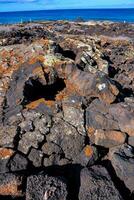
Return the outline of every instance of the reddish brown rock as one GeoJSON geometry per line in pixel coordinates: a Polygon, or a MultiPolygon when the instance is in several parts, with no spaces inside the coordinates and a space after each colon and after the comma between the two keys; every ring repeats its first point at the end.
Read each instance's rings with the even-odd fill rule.
{"type": "Polygon", "coordinates": [[[20,176],[19,176],[12,174],[0,174],[0,195],[5,196],[10,196],[19,197],[23,196],[22,185],[23,178],[20,176]]]}
{"type": "Polygon", "coordinates": [[[111,147],[120,145],[121,144],[125,143],[126,136],[125,133],[123,133],[119,131],[108,131],[100,130],[96,130],[94,134],[94,142],[96,145],[103,146],[107,148],[111,148],[111,147]]]}
{"type": "Polygon", "coordinates": [[[8,159],[14,154],[14,151],[11,149],[4,148],[0,148],[0,158],[1,160],[8,159]]]}
{"type": "Polygon", "coordinates": [[[131,136],[133,136],[134,130],[134,125],[133,121],[134,117],[134,108],[132,103],[125,103],[127,102],[122,103],[107,105],[104,101],[94,100],[87,109],[86,115],[87,123],[87,128],[89,131],[89,136],[91,131],[96,132],[94,131],[98,129],[107,130],[118,130],[131,136]]]}
{"type": "Polygon", "coordinates": [[[109,111],[110,105],[107,104],[103,101],[101,101],[97,99],[95,99],[89,106],[86,110],[86,124],[89,136],[94,134],[95,130],[99,129],[106,130],[119,130],[119,126],[117,121],[115,120],[114,119],[112,115],[109,111]]]}
{"type": "Polygon", "coordinates": [[[10,170],[9,165],[8,164],[11,158],[14,154],[15,152],[11,149],[4,148],[0,148],[0,173],[9,172],[10,170]]]}
{"type": "Polygon", "coordinates": [[[84,72],[78,69],[74,66],[68,65],[65,69],[65,77],[67,77],[67,84],[69,84],[73,86],[78,94],[79,94],[88,98],[91,97],[98,97],[103,100],[107,103],[112,103],[115,99],[119,92],[117,88],[116,87],[107,76],[102,73],[93,74],[84,72]]]}
{"type": "Polygon", "coordinates": [[[126,133],[131,136],[134,136],[134,109],[133,105],[128,105],[125,103],[121,103],[119,104],[115,104],[110,108],[110,112],[113,116],[116,121],[118,121],[119,126],[121,131],[126,133]]]}

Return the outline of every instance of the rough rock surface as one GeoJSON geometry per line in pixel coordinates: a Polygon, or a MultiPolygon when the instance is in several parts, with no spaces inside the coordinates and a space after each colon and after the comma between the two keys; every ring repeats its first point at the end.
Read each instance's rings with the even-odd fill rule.
{"type": "Polygon", "coordinates": [[[67,186],[64,180],[63,182],[62,179],[58,178],[51,177],[40,175],[34,175],[29,177],[28,178],[27,183],[26,200],[34,200],[32,199],[39,200],[58,200],[66,200],[67,198],[67,186]]]}
{"type": "Polygon", "coordinates": [[[44,22],[23,24],[4,26],[0,25],[0,200],[33,200],[83,200],[87,199],[112,200],[134,200],[134,82],[134,25],[129,23],[97,22],[88,22],[48,21],[44,22]]]}
{"type": "Polygon", "coordinates": [[[5,174],[0,174],[0,195],[8,196],[12,196],[17,197],[23,196],[22,183],[23,185],[23,178],[22,176],[10,173],[3,173],[5,174]]]}
{"type": "Polygon", "coordinates": [[[95,200],[99,199],[102,200],[109,200],[111,199],[116,200],[120,200],[122,199],[119,193],[112,182],[110,177],[106,169],[105,168],[98,165],[99,166],[94,166],[88,169],[86,168],[84,168],[81,172],[80,179],[81,177],[81,182],[79,194],[79,199],[83,199],[84,200],[88,199],[95,200]]]}
{"type": "Polygon", "coordinates": [[[110,150],[109,154],[110,154],[109,156],[113,166],[116,172],[118,177],[122,180],[123,180],[126,186],[132,192],[134,191],[134,187],[133,183],[134,179],[134,148],[133,148],[130,146],[125,144],[125,145],[120,146],[118,147],[114,147],[114,148],[110,150]]]}

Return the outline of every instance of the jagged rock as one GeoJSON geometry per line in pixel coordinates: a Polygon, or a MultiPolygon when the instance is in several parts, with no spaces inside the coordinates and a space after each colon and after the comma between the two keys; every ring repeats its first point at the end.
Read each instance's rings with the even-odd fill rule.
{"type": "Polygon", "coordinates": [[[94,146],[86,145],[80,154],[81,155],[78,155],[75,159],[74,163],[80,164],[85,167],[87,166],[91,166],[92,165],[98,160],[99,156],[99,154],[97,150],[94,146]]]}
{"type": "Polygon", "coordinates": [[[97,99],[93,101],[86,110],[86,125],[90,136],[92,135],[92,131],[91,133],[90,129],[94,129],[94,130],[98,129],[107,130],[119,130],[119,126],[118,123],[109,112],[109,108],[110,106],[104,102],[97,99]]]}
{"type": "Polygon", "coordinates": [[[114,104],[110,109],[110,113],[113,115],[115,120],[117,120],[121,131],[124,132],[126,132],[128,135],[133,136],[134,134],[134,107],[125,103],[121,103],[119,104],[114,104]]]}
{"type": "Polygon", "coordinates": [[[18,106],[17,111],[13,109],[13,112],[11,112],[5,113],[4,118],[4,124],[8,126],[12,126],[17,127],[17,134],[18,132],[18,125],[24,120],[22,114],[20,110],[19,112],[21,106],[18,106]]]}
{"type": "Polygon", "coordinates": [[[10,160],[8,164],[9,168],[11,172],[15,172],[23,170],[27,170],[29,167],[28,163],[29,165],[27,158],[26,158],[22,155],[18,153],[17,153],[14,155],[13,156],[10,160]]]}
{"type": "Polygon", "coordinates": [[[118,130],[122,132],[126,133],[131,136],[133,136],[134,130],[134,125],[133,121],[134,117],[134,113],[133,104],[127,103],[121,103],[109,105],[102,101],[96,100],[94,100],[89,106],[86,111],[86,121],[87,129],[89,129],[89,136],[90,134],[90,130],[91,128],[95,130],[97,129],[108,130],[118,130]]]}
{"type": "Polygon", "coordinates": [[[117,145],[123,144],[125,143],[126,135],[126,134],[119,131],[106,131],[98,129],[98,130],[95,131],[94,136],[94,142],[96,145],[103,146],[103,147],[110,148],[114,146],[119,146],[117,145]]]}
{"type": "Polygon", "coordinates": [[[49,142],[47,142],[42,146],[42,150],[44,154],[49,155],[54,154],[52,153],[62,154],[62,150],[60,146],[55,143],[51,142],[47,141],[49,142]]]}
{"type": "Polygon", "coordinates": [[[21,133],[24,133],[29,131],[33,131],[35,130],[40,131],[40,133],[44,134],[44,135],[48,133],[51,126],[51,116],[47,115],[46,113],[42,114],[34,110],[27,110],[23,112],[23,115],[25,119],[19,124],[19,126],[21,129],[21,133]]]}
{"type": "Polygon", "coordinates": [[[49,156],[44,156],[43,165],[46,167],[55,166],[56,165],[61,166],[66,165],[71,163],[71,160],[68,159],[63,157],[63,154],[59,155],[61,154],[56,154],[54,153],[49,156]]]}
{"type": "Polygon", "coordinates": [[[130,38],[128,38],[124,41],[122,41],[117,38],[115,41],[110,41],[108,47],[110,51],[109,53],[107,50],[107,54],[109,57],[110,62],[111,60],[111,65],[110,76],[111,74],[114,78],[114,80],[118,82],[121,86],[127,95],[127,93],[128,93],[130,97],[130,93],[133,97],[134,87],[134,83],[133,81],[134,73],[133,69],[134,65],[133,59],[134,51],[133,45],[130,44],[131,42],[130,38]],[[118,57],[117,55],[118,53],[118,57]]]}
{"type": "Polygon", "coordinates": [[[17,133],[16,127],[12,126],[1,126],[0,129],[0,146],[3,147],[3,146],[6,147],[13,147],[14,145],[14,139],[17,133]]]}
{"type": "Polygon", "coordinates": [[[95,200],[99,199],[100,200],[112,200],[110,199],[117,200],[123,200],[118,191],[115,187],[107,171],[104,167],[100,166],[93,166],[88,169],[86,168],[82,169],[80,176],[81,182],[79,193],[79,199],[85,200],[90,199],[95,200]]]}
{"type": "Polygon", "coordinates": [[[36,200],[40,200],[44,199],[45,200],[49,199],[51,200],[53,199],[58,200],[63,199],[61,200],[66,200],[67,198],[67,187],[66,182],[59,177],[59,178],[54,177],[50,177],[46,175],[35,175],[28,177],[27,184],[26,196],[26,200],[32,200],[34,198],[36,200]]]}
{"type": "Polygon", "coordinates": [[[23,135],[22,134],[22,139],[19,141],[18,150],[24,153],[25,154],[27,154],[31,147],[33,147],[38,148],[38,144],[42,142],[44,140],[44,136],[38,131],[33,131],[35,132],[28,132],[23,135]]]}
{"type": "Polygon", "coordinates": [[[80,134],[85,135],[84,120],[84,109],[83,111],[81,107],[82,107],[81,102],[80,102],[75,98],[73,98],[67,101],[63,101],[62,104],[64,119],[66,121],[76,128],[80,134]]]}
{"type": "Polygon", "coordinates": [[[64,155],[65,153],[65,158],[71,159],[73,160],[82,150],[84,146],[84,143],[85,137],[79,134],[75,128],[63,120],[57,118],[56,120],[55,118],[55,122],[52,128],[51,129],[51,133],[47,135],[47,139],[48,143],[49,141],[54,143],[61,147],[63,151],[64,155]]]}
{"type": "Polygon", "coordinates": [[[107,76],[100,72],[96,73],[97,74],[87,73],[82,71],[72,65],[67,65],[65,69],[65,77],[67,77],[67,83],[65,84],[69,85],[68,84],[77,91],[79,95],[84,96],[88,97],[86,98],[93,97],[99,97],[100,99],[105,101],[106,103],[110,103],[114,102],[115,99],[119,92],[117,88],[111,80],[107,76]]]}
{"type": "Polygon", "coordinates": [[[45,81],[44,73],[42,69],[42,64],[39,62],[37,62],[37,63],[29,65],[28,64],[28,63],[23,64],[18,70],[13,73],[12,77],[12,81],[11,81],[9,89],[8,88],[6,99],[7,97],[7,105],[9,108],[11,110],[18,105],[23,104],[24,104],[25,99],[24,92],[25,92],[24,90],[27,84],[31,84],[32,86],[32,80],[37,80],[38,78],[40,82],[46,84],[46,79],[45,81]],[[37,72],[38,69],[38,74],[37,72]]]}
{"type": "Polygon", "coordinates": [[[51,124],[51,117],[48,115],[43,115],[41,116],[39,117],[41,118],[36,118],[34,122],[34,124],[35,128],[41,132],[42,134],[47,135],[45,134],[49,133],[52,122],[51,124]]]}
{"type": "Polygon", "coordinates": [[[0,148],[0,173],[3,173],[11,171],[10,170],[9,165],[8,166],[9,161],[14,154],[15,152],[11,149],[4,148],[0,148]]]}
{"type": "Polygon", "coordinates": [[[133,185],[134,177],[134,148],[133,148],[130,146],[125,144],[120,146],[112,148],[111,148],[109,153],[109,157],[111,161],[117,175],[124,183],[128,189],[132,192],[134,191],[134,183],[133,185]]]}
{"type": "Polygon", "coordinates": [[[0,174],[0,195],[5,196],[21,197],[24,195],[23,192],[22,185],[24,180],[23,176],[10,173],[3,173],[5,174],[0,174]]]}
{"type": "Polygon", "coordinates": [[[32,162],[33,166],[37,167],[41,167],[42,166],[43,156],[44,156],[42,151],[32,148],[28,156],[28,159],[32,162]]]}
{"type": "Polygon", "coordinates": [[[75,59],[75,64],[76,64],[85,71],[88,71],[92,73],[96,73],[98,71],[102,71],[104,73],[108,74],[108,63],[106,59],[104,59],[104,55],[96,48],[95,44],[91,46],[92,45],[88,45],[80,42],[79,43],[77,48],[79,48],[77,55],[75,59]]]}

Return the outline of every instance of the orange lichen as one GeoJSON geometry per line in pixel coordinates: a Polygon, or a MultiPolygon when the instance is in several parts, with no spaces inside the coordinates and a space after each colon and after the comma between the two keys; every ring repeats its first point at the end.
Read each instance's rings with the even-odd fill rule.
{"type": "Polygon", "coordinates": [[[14,180],[15,181],[13,181],[9,183],[0,185],[0,195],[4,195],[7,196],[11,195],[16,196],[22,196],[22,190],[20,190],[20,183],[18,183],[18,182],[14,180]]]}
{"type": "Polygon", "coordinates": [[[87,145],[84,150],[85,154],[87,157],[91,157],[93,154],[93,150],[91,146],[87,145]]]}
{"type": "Polygon", "coordinates": [[[44,104],[49,107],[50,107],[54,106],[55,102],[56,101],[49,101],[51,100],[46,101],[45,99],[41,98],[41,99],[34,101],[26,105],[26,108],[29,109],[34,109],[38,107],[40,103],[41,104],[44,104]]]}
{"type": "Polygon", "coordinates": [[[56,101],[61,101],[68,96],[67,93],[66,89],[62,90],[64,91],[58,93],[56,96],[56,101]]]}
{"type": "Polygon", "coordinates": [[[6,50],[3,49],[0,53],[0,57],[3,59],[1,59],[0,68],[0,75],[5,76],[11,77],[11,76],[14,70],[15,71],[24,61],[24,59],[22,55],[20,55],[20,52],[16,52],[16,51],[12,49],[6,50]]]}
{"type": "Polygon", "coordinates": [[[76,94],[76,90],[74,86],[73,88],[73,85],[69,84],[65,79],[64,81],[66,85],[66,88],[61,92],[59,92],[56,96],[56,100],[59,101],[63,100],[63,99],[67,98],[72,95],[75,95],[76,94]]]}
{"type": "Polygon", "coordinates": [[[43,64],[44,60],[44,56],[42,55],[36,55],[35,57],[31,57],[28,62],[29,64],[33,64],[37,62],[38,61],[42,62],[43,64]]]}
{"type": "Polygon", "coordinates": [[[14,154],[14,151],[10,149],[4,148],[0,148],[0,159],[6,159],[10,157],[14,154]]]}

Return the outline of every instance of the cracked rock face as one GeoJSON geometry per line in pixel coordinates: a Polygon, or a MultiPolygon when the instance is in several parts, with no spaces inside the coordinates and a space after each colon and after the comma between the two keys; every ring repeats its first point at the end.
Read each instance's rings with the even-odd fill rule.
{"type": "Polygon", "coordinates": [[[33,23],[29,24],[9,26],[8,31],[6,26],[1,26],[0,31],[0,199],[17,200],[104,200],[134,200],[134,158],[134,69],[134,26],[130,24],[95,22],[92,25],[88,22],[74,22],[60,21],[52,22],[33,23]]]}

